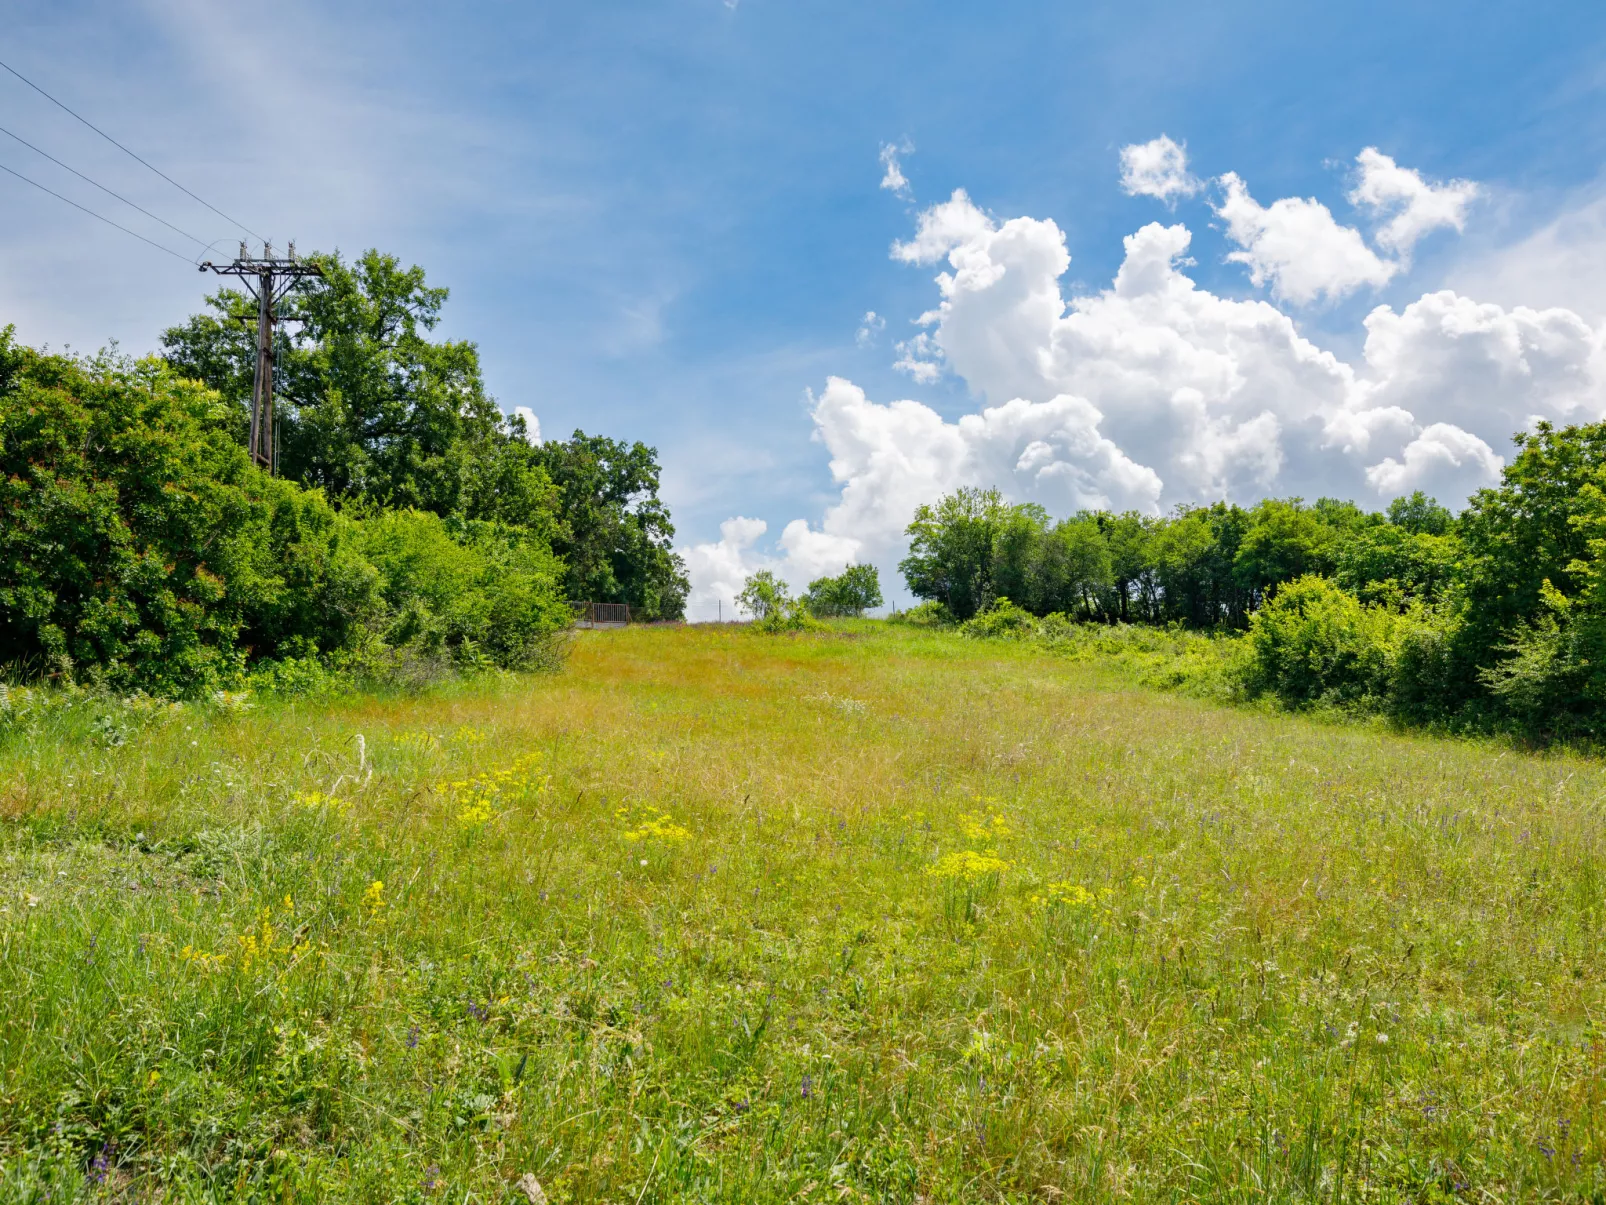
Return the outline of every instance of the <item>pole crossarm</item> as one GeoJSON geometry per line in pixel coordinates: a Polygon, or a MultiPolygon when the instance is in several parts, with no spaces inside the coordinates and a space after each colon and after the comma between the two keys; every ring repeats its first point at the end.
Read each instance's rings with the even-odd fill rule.
{"type": "Polygon", "coordinates": [[[254,462],[271,474],[278,468],[272,391],[274,356],[273,330],[276,323],[295,319],[278,315],[276,305],[304,279],[323,275],[320,265],[297,258],[292,241],[287,257],[274,257],[271,244],[264,244],[262,257],[252,257],[242,241],[239,256],[226,265],[203,261],[198,270],[239,279],[258,304],[258,336],[252,400],[250,450],[254,462]]]}

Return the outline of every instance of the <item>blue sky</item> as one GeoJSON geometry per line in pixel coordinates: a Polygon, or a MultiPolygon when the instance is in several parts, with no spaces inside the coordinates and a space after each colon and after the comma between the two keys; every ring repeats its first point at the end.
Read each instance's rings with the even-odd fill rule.
{"type": "MultiPolygon", "coordinates": [[[[837,518],[833,544],[807,555],[774,543],[788,521],[823,529],[852,486],[827,466],[840,449],[819,405],[833,375],[864,391],[866,408],[912,398],[949,423],[1003,401],[1003,373],[963,348],[992,328],[910,324],[938,304],[943,257],[902,263],[888,249],[958,187],[998,225],[1014,217],[1052,223],[1072,261],[1057,283],[1065,300],[1105,289],[1124,258],[1122,239],[1149,223],[1184,224],[1193,237],[1177,269],[1217,299],[1274,303],[1312,344],[1351,364],[1367,356],[1366,314],[1449,286],[1487,305],[1565,306],[1598,331],[1606,292],[1582,266],[1604,265],[1600,201],[1606,141],[1606,8],[1581,4],[948,4],[690,0],[592,5],[275,4],[263,31],[249,8],[183,0],[93,4],[13,2],[0,57],[252,229],[311,248],[378,246],[422,265],[452,292],[445,329],[479,343],[491,389],[507,408],[529,406],[549,436],[578,428],[655,443],[664,458],[666,490],[687,547],[719,541],[721,522],[739,514],[768,527],[704,558],[699,605],[717,596],[717,565],[773,563],[805,575],[843,549],[891,564],[897,541],[837,518]],[[1392,258],[1389,279],[1294,303],[1232,261],[1220,176],[1236,172],[1262,208],[1281,198],[1314,198],[1384,255],[1375,224],[1346,199],[1367,146],[1430,182],[1476,182],[1460,231],[1441,225],[1392,258]],[[1164,134],[1182,143],[1201,189],[1174,206],[1122,191],[1120,149],[1164,134]],[[894,370],[895,345],[924,330],[940,345],[932,380],[894,370]],[[900,147],[908,195],[880,188],[884,145],[900,147]],[[887,325],[856,340],[867,310],[887,325]]],[[[199,303],[206,283],[191,269],[8,178],[0,178],[0,317],[30,341],[143,350],[199,303]]],[[[237,233],[93,137],[9,76],[0,76],[0,123],[205,240],[237,233]]],[[[1138,500],[1160,507],[1199,491],[1309,493],[1292,433],[1304,418],[1277,411],[1281,468],[1235,471],[1220,458],[1195,488],[1133,435],[1115,443],[1162,484],[1138,500]]],[[[193,255],[182,241],[0,137],[0,162],[193,255]]],[[[1433,425],[1418,407],[1387,472],[1363,478],[1385,451],[1355,452],[1354,483],[1411,482],[1409,451],[1433,425]]],[[[1074,366],[1026,398],[1037,405],[1074,381],[1109,427],[1121,417],[1074,366]]],[[[1493,462],[1452,452],[1452,492],[1493,462]]],[[[1076,499],[1126,500],[1092,468],[1076,499]]],[[[876,522],[895,524],[908,492],[891,491],[876,522]]],[[[1571,384],[1585,410],[1600,391],[1594,376],[1571,384]]],[[[984,470],[974,465],[924,482],[963,483],[984,470]]],[[[998,483],[1025,497],[1036,487],[1025,479],[998,483]]]]}

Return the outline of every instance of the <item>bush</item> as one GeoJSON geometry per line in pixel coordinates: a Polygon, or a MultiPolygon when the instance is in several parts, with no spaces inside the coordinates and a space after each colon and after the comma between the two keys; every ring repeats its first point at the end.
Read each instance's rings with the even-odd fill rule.
{"type": "Polygon", "coordinates": [[[163,362],[103,356],[82,360],[15,347],[9,328],[0,335],[0,505],[8,516],[0,536],[0,660],[25,674],[98,678],[113,688],[173,695],[205,692],[237,678],[249,658],[293,641],[298,652],[339,645],[377,609],[374,573],[344,547],[337,517],[318,495],[259,473],[233,438],[231,413],[210,390],[178,378],[163,362]]]}
{"type": "Polygon", "coordinates": [[[1308,574],[1287,584],[1251,617],[1249,633],[1251,656],[1244,669],[1245,687],[1250,694],[1270,694],[1297,708],[1321,702],[1347,704],[1386,701],[1390,695],[1397,650],[1398,615],[1383,608],[1366,605],[1325,578],[1308,574]]]}
{"type": "Polygon", "coordinates": [[[1020,639],[1034,636],[1038,631],[1038,621],[1028,612],[1016,605],[1007,598],[998,598],[993,605],[959,626],[961,634],[970,638],[999,638],[1020,639]]]}
{"type": "Polygon", "coordinates": [[[944,628],[954,626],[956,622],[955,617],[941,601],[930,600],[903,611],[893,611],[887,618],[886,622],[896,624],[927,628],[944,628]]]}
{"type": "Polygon", "coordinates": [[[380,593],[386,605],[383,641],[390,648],[411,648],[428,656],[446,654],[468,667],[483,661],[506,668],[524,668],[549,658],[554,635],[570,623],[570,611],[557,592],[562,567],[547,547],[522,530],[486,521],[445,520],[428,511],[385,511],[356,523],[358,546],[380,574],[380,593]]]}
{"type": "Polygon", "coordinates": [[[237,684],[254,664],[351,654],[380,640],[449,650],[461,662],[519,666],[540,661],[569,617],[555,586],[561,568],[541,538],[496,524],[451,522],[416,512],[381,512],[356,520],[335,512],[320,493],[261,473],[236,441],[235,416],[214,392],[179,377],[163,361],[53,356],[17,347],[8,328],[0,334],[0,569],[0,663],[14,676],[94,681],[116,691],[192,697],[237,684]]]}
{"type": "Polygon", "coordinates": [[[806,600],[793,598],[786,583],[778,578],[769,570],[762,570],[745,579],[743,590],[736,597],[737,606],[755,616],[754,629],[766,633],[777,633],[818,629],[821,625],[810,615],[806,600]]]}

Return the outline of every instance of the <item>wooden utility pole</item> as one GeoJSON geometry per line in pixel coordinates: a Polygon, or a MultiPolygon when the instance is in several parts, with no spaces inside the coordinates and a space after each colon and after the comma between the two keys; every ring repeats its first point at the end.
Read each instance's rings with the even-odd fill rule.
{"type": "Polygon", "coordinates": [[[323,276],[318,264],[297,260],[294,241],[290,242],[287,258],[274,258],[271,243],[264,242],[262,258],[251,258],[246,242],[241,241],[238,258],[225,266],[203,261],[199,270],[238,278],[258,302],[257,341],[251,415],[250,451],[254,462],[271,474],[277,469],[273,398],[274,324],[281,319],[276,310],[277,303],[304,278],[323,276]]]}

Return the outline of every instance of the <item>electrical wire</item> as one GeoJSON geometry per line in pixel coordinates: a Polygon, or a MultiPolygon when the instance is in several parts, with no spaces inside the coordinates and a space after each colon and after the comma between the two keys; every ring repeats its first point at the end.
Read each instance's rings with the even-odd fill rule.
{"type": "Polygon", "coordinates": [[[34,186],[96,219],[128,234],[186,263],[194,263],[189,258],[126,227],[89,209],[82,205],[0,163],[0,170],[34,186]]]}
{"type": "Polygon", "coordinates": [[[0,132],[8,136],[103,192],[131,207],[164,226],[203,247],[208,246],[203,241],[110,189],[80,172],[7,129],[0,126],[0,132]]]}
{"type": "Polygon", "coordinates": [[[150,170],[211,211],[259,240],[263,238],[244,224],[224,213],[180,184],[48,93],[1,60],[0,66],[15,77],[150,170]]]}

